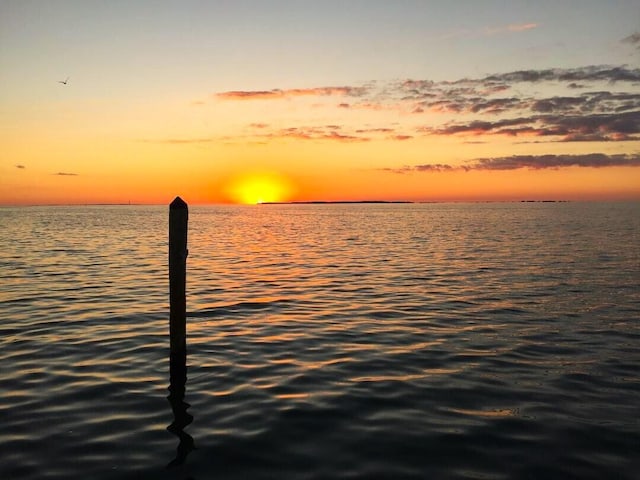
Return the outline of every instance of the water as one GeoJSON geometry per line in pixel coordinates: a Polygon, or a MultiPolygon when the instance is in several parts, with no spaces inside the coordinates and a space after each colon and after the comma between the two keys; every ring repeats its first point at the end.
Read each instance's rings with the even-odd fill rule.
{"type": "Polygon", "coordinates": [[[488,204],[360,205],[295,205],[230,207],[193,207],[190,212],[188,275],[188,378],[183,398],[178,384],[169,395],[167,240],[167,207],[41,207],[0,209],[0,434],[2,479],[263,479],[441,478],[446,479],[634,479],[640,470],[640,328],[640,203],[498,203],[488,204]]]}

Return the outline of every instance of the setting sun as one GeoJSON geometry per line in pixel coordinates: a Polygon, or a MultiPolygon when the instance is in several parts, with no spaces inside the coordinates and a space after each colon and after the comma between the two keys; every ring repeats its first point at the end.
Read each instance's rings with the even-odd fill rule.
{"type": "Polygon", "coordinates": [[[268,202],[282,202],[290,200],[294,190],[291,181],[279,174],[275,173],[253,173],[240,176],[232,180],[229,184],[227,188],[228,195],[230,200],[235,203],[248,204],[256,204],[268,202]]]}
{"type": "Polygon", "coordinates": [[[640,200],[640,119],[638,85],[640,77],[637,1],[588,2],[576,23],[574,8],[552,2],[557,9],[520,8],[532,2],[491,2],[478,16],[475,8],[457,8],[445,2],[337,2],[282,2],[297,6],[279,14],[270,2],[162,2],[163,8],[148,8],[152,2],[80,2],[68,0],[57,2],[0,2],[2,92],[0,96],[0,205],[165,203],[179,193],[192,204],[239,204],[340,201],[399,201],[640,200]],[[70,18],[85,25],[71,31],[67,28],[70,18]],[[157,15],[158,21],[138,21],[157,15]],[[435,9],[430,3],[450,5],[435,9]]]}

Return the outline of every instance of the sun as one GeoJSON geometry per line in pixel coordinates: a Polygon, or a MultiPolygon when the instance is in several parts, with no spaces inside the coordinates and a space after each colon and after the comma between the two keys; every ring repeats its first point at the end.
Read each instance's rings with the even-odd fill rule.
{"type": "Polygon", "coordinates": [[[256,204],[274,202],[284,202],[290,199],[294,190],[292,182],[287,178],[280,174],[271,172],[253,173],[243,174],[231,180],[226,190],[231,201],[235,203],[248,204],[256,204]]]}

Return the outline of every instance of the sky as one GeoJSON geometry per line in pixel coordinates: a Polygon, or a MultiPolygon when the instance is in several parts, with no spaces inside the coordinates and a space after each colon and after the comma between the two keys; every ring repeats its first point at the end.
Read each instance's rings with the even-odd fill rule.
{"type": "Polygon", "coordinates": [[[0,204],[168,203],[177,195],[194,204],[324,200],[451,201],[581,200],[640,200],[640,11],[637,0],[441,1],[396,0],[250,1],[0,0],[0,204]]]}

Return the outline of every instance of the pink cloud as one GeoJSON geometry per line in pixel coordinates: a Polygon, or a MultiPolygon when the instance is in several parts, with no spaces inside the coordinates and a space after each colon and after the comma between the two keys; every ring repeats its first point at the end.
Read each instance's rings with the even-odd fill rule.
{"type": "Polygon", "coordinates": [[[528,30],[536,28],[539,26],[537,23],[527,23],[523,24],[513,24],[508,26],[507,29],[512,32],[519,32],[528,30]]]}
{"type": "Polygon", "coordinates": [[[278,89],[263,91],[228,91],[215,94],[217,98],[225,100],[253,100],[276,99],[305,96],[341,96],[356,97],[364,95],[367,91],[367,87],[347,86],[334,87],[325,87],[303,88],[282,90],[278,89]]]}
{"type": "Polygon", "coordinates": [[[540,25],[536,23],[521,23],[519,24],[511,24],[506,26],[490,27],[485,28],[484,33],[487,35],[497,35],[497,34],[521,32],[537,28],[540,25]]]}

